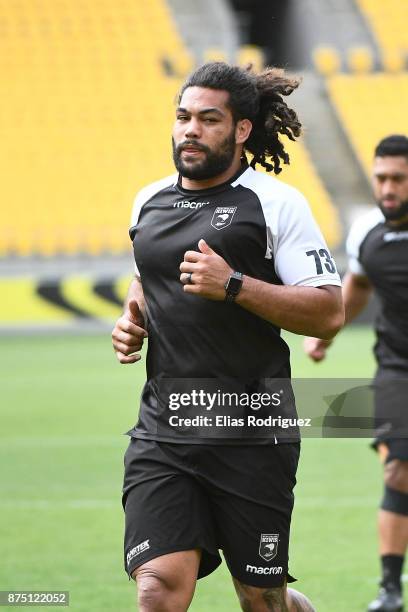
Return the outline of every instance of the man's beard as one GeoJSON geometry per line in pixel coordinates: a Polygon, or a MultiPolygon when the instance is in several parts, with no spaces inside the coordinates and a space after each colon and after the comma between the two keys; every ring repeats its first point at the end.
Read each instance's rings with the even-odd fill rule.
{"type": "Polygon", "coordinates": [[[174,138],[172,138],[173,154],[173,160],[176,168],[182,177],[198,181],[213,178],[225,172],[231,166],[235,153],[236,144],[235,141],[235,131],[232,131],[230,135],[222,142],[216,151],[212,150],[208,147],[198,143],[193,139],[185,141],[177,146],[175,144],[174,138]],[[204,159],[186,163],[181,157],[183,149],[187,145],[194,146],[205,154],[204,159]]]}
{"type": "Polygon", "coordinates": [[[408,215],[408,200],[404,200],[401,204],[398,209],[391,210],[387,209],[383,206],[381,201],[378,201],[378,205],[387,221],[395,221],[399,220],[408,215]]]}

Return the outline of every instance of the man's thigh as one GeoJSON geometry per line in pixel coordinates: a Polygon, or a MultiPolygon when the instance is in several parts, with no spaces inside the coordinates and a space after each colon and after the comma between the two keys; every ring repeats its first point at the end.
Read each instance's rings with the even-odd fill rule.
{"type": "Polygon", "coordinates": [[[213,525],[207,497],[205,492],[189,473],[188,465],[184,465],[180,459],[181,449],[174,448],[164,453],[162,445],[149,441],[132,439],[125,455],[125,475],[123,501],[125,513],[125,530],[124,555],[125,569],[130,577],[137,568],[142,566],[154,559],[175,552],[201,550],[201,557],[198,578],[211,573],[221,562],[217,547],[213,525]]]}

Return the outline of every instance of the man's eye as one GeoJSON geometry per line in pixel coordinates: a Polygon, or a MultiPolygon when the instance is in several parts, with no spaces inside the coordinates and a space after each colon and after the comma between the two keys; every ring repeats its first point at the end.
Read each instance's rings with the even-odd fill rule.
{"type": "Polygon", "coordinates": [[[188,117],[184,115],[179,115],[178,117],[177,115],[177,120],[180,121],[184,121],[188,120],[188,117]]]}
{"type": "Polygon", "coordinates": [[[204,121],[207,123],[216,123],[217,121],[217,119],[213,118],[206,118],[204,121]]]}

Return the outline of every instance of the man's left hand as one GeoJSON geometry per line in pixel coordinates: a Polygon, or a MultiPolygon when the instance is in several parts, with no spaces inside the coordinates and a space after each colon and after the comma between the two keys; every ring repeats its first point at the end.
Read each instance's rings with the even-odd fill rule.
{"type": "Polygon", "coordinates": [[[184,260],[180,265],[180,281],[184,285],[183,289],[187,293],[198,295],[213,300],[225,300],[225,284],[233,271],[223,258],[210,248],[203,238],[198,243],[199,252],[195,251],[187,251],[184,256],[184,260]]]}

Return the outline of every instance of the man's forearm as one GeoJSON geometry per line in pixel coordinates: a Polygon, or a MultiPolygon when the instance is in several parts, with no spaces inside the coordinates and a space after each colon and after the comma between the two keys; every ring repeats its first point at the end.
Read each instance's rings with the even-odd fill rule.
{"type": "Polygon", "coordinates": [[[372,292],[372,288],[368,280],[364,277],[352,274],[353,273],[347,273],[343,281],[343,297],[345,308],[345,322],[346,324],[350,322],[364,310],[368,302],[372,292]]]}
{"type": "Polygon", "coordinates": [[[330,339],[337,333],[344,323],[344,314],[340,288],[333,286],[316,287],[278,286],[245,276],[242,288],[237,298],[236,303],[253,313],[281,328],[297,334],[313,336],[319,338],[330,339]]]}

